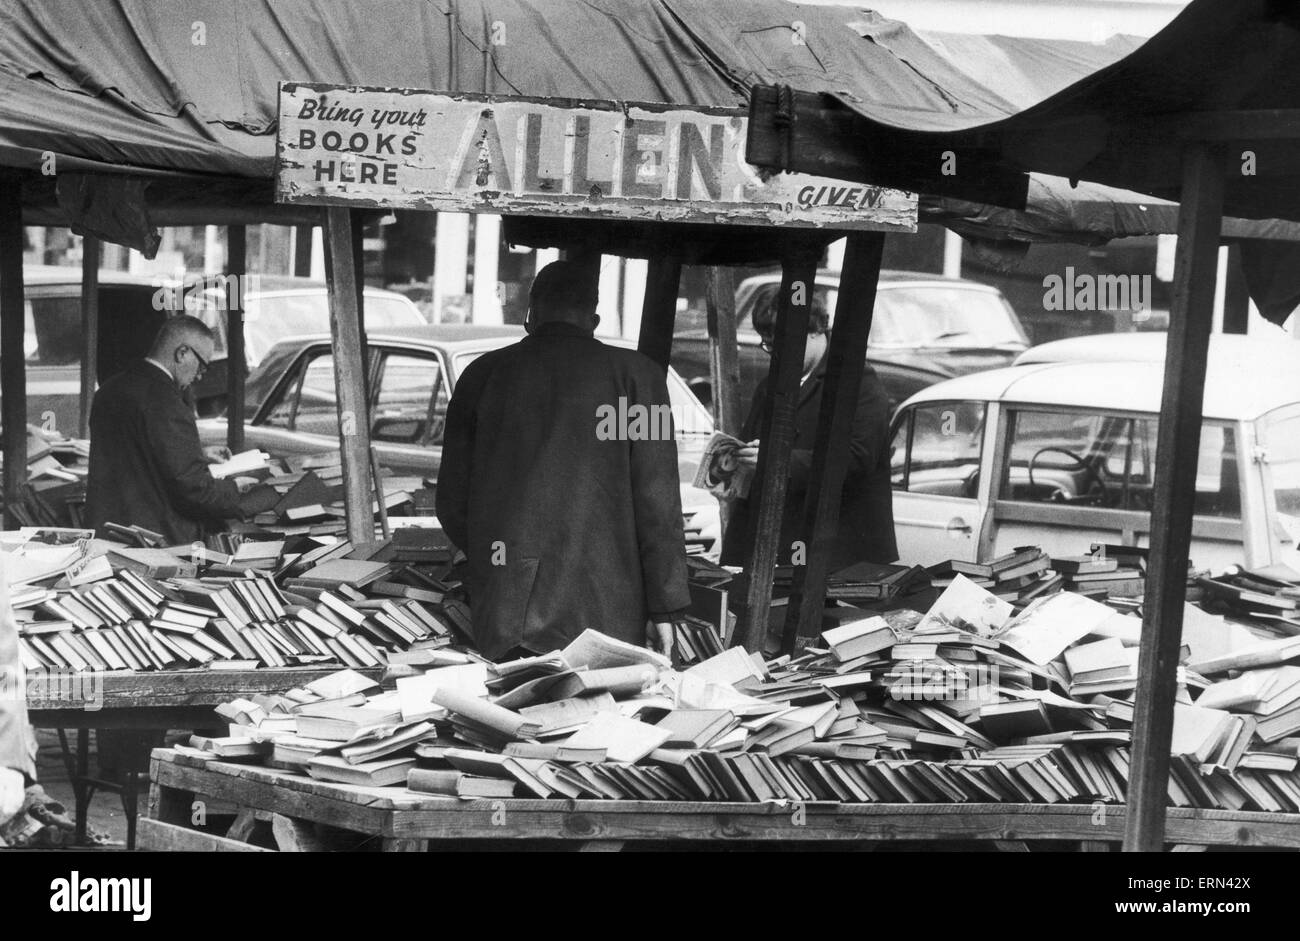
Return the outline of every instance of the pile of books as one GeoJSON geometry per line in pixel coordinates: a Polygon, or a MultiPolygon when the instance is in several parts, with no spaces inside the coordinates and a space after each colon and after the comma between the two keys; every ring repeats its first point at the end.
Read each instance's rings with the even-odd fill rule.
{"type": "MultiPolygon", "coordinates": [[[[319,700],[300,692],[235,706],[229,739],[195,746],[210,757],[240,757],[334,781],[390,786],[450,796],[737,801],[806,800],[905,802],[1122,802],[1127,787],[1138,621],[1110,606],[1071,592],[1049,596],[1019,610],[964,577],[956,578],[926,614],[899,609],[879,616],[844,605],[830,611],[820,647],[769,660],[733,647],[679,670],[658,654],[588,631],[562,651],[498,664],[456,648],[418,649],[399,654],[384,689],[357,690],[338,678],[343,695],[319,700]]],[[[1283,662],[1300,656],[1300,638],[1285,644],[1230,632],[1234,651],[1210,656],[1217,625],[1192,621],[1177,709],[1169,799],[1176,806],[1300,811],[1300,669],[1283,662]]]]}
{"type": "MultiPolygon", "coordinates": [[[[8,507],[21,526],[81,526],[84,514],[85,482],[88,471],[89,443],[84,439],[71,438],[55,431],[32,425],[27,425],[27,463],[26,484],[21,490],[18,501],[8,507]]],[[[0,456],[0,468],[4,462],[0,456]]]]}
{"type": "Polygon", "coordinates": [[[456,630],[468,637],[469,608],[446,594],[450,586],[429,573],[450,568],[451,548],[441,530],[398,530],[394,538],[359,547],[331,537],[247,538],[230,555],[200,547],[161,548],[150,544],[148,533],[137,528],[135,546],[96,540],[89,531],[38,529],[19,533],[26,541],[8,554],[6,564],[24,664],[28,669],[90,671],[187,669],[196,667],[231,670],[336,663],[351,667],[381,667],[395,654],[447,646],[456,630]]]}

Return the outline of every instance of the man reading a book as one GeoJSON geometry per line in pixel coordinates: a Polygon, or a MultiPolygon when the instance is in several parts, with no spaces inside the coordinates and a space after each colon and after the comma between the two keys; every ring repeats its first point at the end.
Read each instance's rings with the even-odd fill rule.
{"type": "Polygon", "coordinates": [[[599,418],[613,410],[622,414],[668,414],[669,399],[664,370],[643,354],[603,344],[595,338],[597,296],[595,271],[567,260],[544,267],[532,284],[526,339],[481,356],[464,370],[449,405],[436,495],[437,514],[448,536],[468,557],[472,631],[481,652],[495,659],[562,648],[588,628],[669,654],[672,637],[671,619],[689,605],[676,444],[669,427],[666,434],[621,434],[599,418]]]}
{"type": "MultiPolygon", "coordinates": [[[[860,562],[890,563],[898,558],[893,520],[888,433],[889,401],[883,387],[870,365],[865,363],[851,428],[850,460],[844,480],[838,517],[832,524],[829,572],[860,562]]],[[[810,538],[804,529],[804,511],[827,367],[829,317],[822,302],[814,298],[809,315],[807,342],[794,423],[794,439],[778,552],[778,564],[790,565],[797,552],[796,541],[810,538]]],[[[752,491],[749,497],[734,501],[732,515],[724,536],[721,562],[734,565],[748,564],[754,540],[753,526],[757,494],[752,491]]],[[[764,422],[768,379],[764,379],[757,389],[741,436],[748,444],[737,452],[738,461],[756,467],[761,442],[757,439],[764,422]]],[[[778,304],[775,296],[771,304],[757,309],[752,318],[765,352],[772,353],[778,304]]]]}
{"type": "Polygon", "coordinates": [[[103,537],[106,523],[134,524],[163,535],[168,545],[181,545],[200,540],[206,528],[218,526],[225,518],[250,516],[274,505],[279,498],[273,488],[260,484],[242,493],[235,480],[215,480],[207,467],[229,455],[225,448],[201,447],[194,412],[182,394],[204,373],[215,352],[215,340],[210,330],[199,319],[181,314],[164,322],[147,356],[106,381],[95,394],[90,417],[90,460],[87,496],[88,523],[103,537]]]}

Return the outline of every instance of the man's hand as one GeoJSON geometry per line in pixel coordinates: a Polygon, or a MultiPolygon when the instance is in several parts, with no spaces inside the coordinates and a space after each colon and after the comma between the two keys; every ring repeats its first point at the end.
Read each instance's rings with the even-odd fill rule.
{"type": "Polygon", "coordinates": [[[240,498],[240,508],[246,517],[270,510],[279,502],[280,496],[274,488],[268,485],[260,484],[242,494],[240,498]]]}
{"type": "Polygon", "coordinates": [[[673,649],[674,635],[672,622],[654,622],[652,628],[647,637],[647,648],[662,654],[672,661],[673,657],[673,649]]]}
{"type": "Polygon", "coordinates": [[[25,783],[23,775],[18,771],[7,768],[0,768],[0,824],[6,823],[22,808],[25,795],[25,783]]]}
{"type": "Polygon", "coordinates": [[[232,452],[229,447],[221,445],[211,445],[202,448],[202,454],[205,460],[210,464],[215,464],[222,463],[229,460],[232,456],[232,452]]]}
{"type": "Polygon", "coordinates": [[[756,467],[758,460],[760,445],[760,441],[756,439],[747,443],[744,447],[740,448],[735,451],[735,459],[740,464],[752,467],[756,467]]]}

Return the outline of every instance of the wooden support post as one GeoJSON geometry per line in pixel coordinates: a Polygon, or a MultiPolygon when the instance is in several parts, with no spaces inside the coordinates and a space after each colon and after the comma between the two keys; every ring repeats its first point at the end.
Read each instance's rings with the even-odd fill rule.
{"type": "Polygon", "coordinates": [[[0,422],[3,426],[3,466],[4,524],[7,529],[20,525],[12,509],[19,504],[27,479],[27,408],[24,346],[25,310],[23,275],[23,232],[19,182],[13,178],[0,181],[0,422]]]}
{"type": "Polygon", "coordinates": [[[1158,852],[1163,845],[1174,704],[1195,491],[1204,384],[1211,327],[1225,174],[1222,154],[1203,144],[1192,144],[1184,151],[1182,194],[1156,458],[1149,563],[1143,609],[1144,621],[1140,649],[1133,735],[1133,761],[1128,798],[1124,850],[1158,852]]]}
{"type": "Polygon", "coordinates": [[[666,373],[670,360],[681,271],[681,260],[670,254],[662,254],[649,261],[640,329],[638,349],[659,364],[666,373]]]}
{"type": "Polygon", "coordinates": [[[807,548],[804,565],[795,567],[793,587],[782,638],[782,652],[794,652],[821,633],[826,579],[832,542],[831,531],[839,516],[841,494],[850,459],[851,430],[863,373],[885,236],[874,232],[855,232],[848,236],[841,284],[827,356],[828,361],[804,511],[803,539],[807,548]]]}
{"type": "Polygon", "coordinates": [[[244,305],[247,289],[247,231],[244,225],[227,226],[227,249],[225,293],[227,326],[227,445],[233,453],[244,451],[245,433],[245,386],[247,357],[245,347],[244,322],[244,305]]]}
{"type": "Polygon", "coordinates": [[[369,478],[370,430],[365,362],[361,349],[356,269],[353,263],[352,216],[347,208],[331,207],[326,210],[325,229],[327,279],[330,304],[331,340],[334,366],[345,499],[347,538],[356,545],[374,542],[374,522],[371,508],[369,478]]]}
{"type": "Polygon", "coordinates": [[[710,383],[714,424],[717,429],[733,435],[739,434],[743,420],[742,407],[748,403],[740,403],[740,373],[738,345],[736,336],[735,275],[732,269],[725,267],[711,267],[708,272],[708,282],[706,298],[707,326],[709,339],[710,383]]]}
{"type": "Polygon", "coordinates": [[[1227,276],[1224,288],[1224,313],[1222,329],[1225,334],[1246,334],[1248,330],[1250,299],[1241,262],[1241,248],[1238,243],[1228,246],[1227,276]]]}
{"type": "Polygon", "coordinates": [[[314,227],[309,225],[300,225],[295,227],[293,267],[292,274],[299,277],[310,277],[313,235],[314,227]]]}
{"type": "Polygon", "coordinates": [[[750,502],[757,510],[750,515],[752,551],[746,565],[747,592],[744,610],[737,626],[736,643],[754,652],[764,648],[785,498],[794,432],[794,421],[807,338],[807,323],[813,297],[820,248],[792,233],[783,252],[783,269],[774,339],[774,350],[769,372],[764,422],[760,432],[760,446],[756,477],[751,485],[750,502]]]}
{"type": "Polygon", "coordinates": [[[99,281],[98,276],[101,254],[101,244],[99,239],[93,236],[83,236],[81,300],[82,344],[80,370],[79,435],[83,438],[89,437],[89,418],[97,381],[98,331],[99,315],[99,281]]]}

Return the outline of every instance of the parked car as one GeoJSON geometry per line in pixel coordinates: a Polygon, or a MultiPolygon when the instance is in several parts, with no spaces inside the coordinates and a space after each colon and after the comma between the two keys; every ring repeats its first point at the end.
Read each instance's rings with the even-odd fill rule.
{"type": "MultiPolygon", "coordinates": [[[[996,288],[965,280],[904,271],[881,271],[866,359],[880,377],[893,407],[921,389],[952,376],[1009,365],[1012,359],[1027,348],[1026,334],[1010,305],[996,288]]],[[[741,407],[747,409],[760,380],[768,373],[770,358],[762,349],[752,321],[754,311],[773,303],[781,282],[780,272],[753,276],[742,281],[736,291],[737,336],[739,342],[741,407]]],[[[701,314],[681,316],[674,338],[672,362],[705,404],[712,402],[707,332],[701,314]]],[[[833,318],[840,280],[839,271],[821,270],[816,277],[815,294],[833,318]]]]}
{"type": "MultiPolygon", "coordinates": [[[[24,357],[26,365],[28,422],[76,435],[79,423],[80,379],[83,335],[81,307],[81,268],[67,266],[24,265],[25,316],[24,357]]],[[[100,379],[112,375],[145,352],[166,314],[155,309],[152,302],[156,286],[152,277],[101,270],[98,289],[99,329],[96,369],[100,379]]]]}
{"type": "MultiPolygon", "coordinates": [[[[243,296],[245,353],[248,369],[255,369],[275,343],[286,337],[327,333],[330,328],[328,291],[321,282],[305,278],[253,274],[249,276],[243,296]]],[[[186,286],[183,297],[187,312],[204,321],[216,335],[216,349],[211,367],[193,389],[200,416],[212,416],[225,412],[228,375],[228,323],[224,279],[208,278],[186,286]]],[[[427,321],[412,301],[399,293],[366,286],[364,293],[364,322],[367,330],[424,325],[427,321]]]]}
{"type": "MultiPolygon", "coordinates": [[[[895,521],[901,558],[925,565],[952,558],[978,561],[1023,545],[1041,545],[1052,554],[1079,554],[1093,542],[1147,544],[1154,493],[1157,429],[1163,379],[1163,360],[1149,357],[1139,361],[1053,362],[1017,366],[948,380],[912,396],[895,415],[891,431],[895,521]]],[[[1300,345],[1216,337],[1206,377],[1190,558],[1198,567],[1259,566],[1282,562],[1300,569],[1300,383],[1300,345]]],[[[1111,341],[1126,344],[1140,338],[1130,333],[1111,341]]]]}
{"type": "MultiPolygon", "coordinates": [[[[26,317],[24,348],[27,371],[27,421],[76,433],[79,421],[80,370],[82,346],[81,269],[74,266],[24,266],[26,317]]],[[[177,310],[168,310],[170,300],[160,277],[103,270],[99,272],[99,323],[96,368],[100,383],[146,353],[164,320],[177,310]]],[[[302,278],[251,275],[244,291],[245,348],[249,368],[255,367],[268,349],[281,337],[304,333],[317,333],[329,330],[328,294],[323,283],[302,278]]],[[[200,415],[216,415],[225,407],[227,322],[223,287],[218,279],[200,279],[179,287],[177,308],[203,319],[217,334],[217,353],[209,370],[192,389],[200,415]]],[[[425,324],[425,319],[413,303],[400,294],[369,287],[365,288],[365,321],[368,329],[425,324]]]]}
{"type": "MultiPolygon", "coordinates": [[[[520,340],[525,334],[519,326],[443,325],[375,330],[368,338],[371,391],[371,442],[380,464],[401,475],[438,476],[447,403],[465,366],[484,353],[520,340]]],[[[286,338],[273,345],[247,382],[246,447],[258,448],[278,457],[323,453],[340,447],[333,363],[329,335],[286,338]]],[[[716,518],[716,501],[705,492],[689,486],[713,429],[711,417],[677,373],[669,370],[668,385],[677,442],[684,508],[691,510],[713,509],[712,518],[716,518]]],[[[200,437],[205,445],[226,442],[226,419],[200,420],[200,437]]],[[[634,347],[628,340],[600,338],[611,345],[634,347]]]]}

